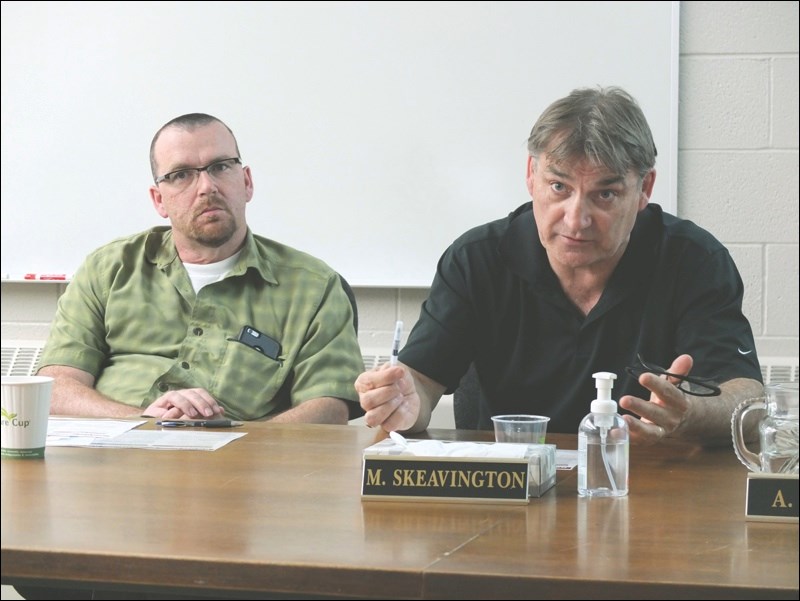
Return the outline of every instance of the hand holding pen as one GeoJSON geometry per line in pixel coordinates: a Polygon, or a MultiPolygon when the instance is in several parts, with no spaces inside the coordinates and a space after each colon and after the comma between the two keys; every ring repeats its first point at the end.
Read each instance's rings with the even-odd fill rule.
{"type": "Polygon", "coordinates": [[[355,388],[359,395],[359,402],[365,413],[365,424],[370,427],[380,427],[387,432],[398,430],[403,431],[408,430],[414,426],[420,411],[420,398],[416,391],[414,379],[410,369],[399,364],[399,352],[402,339],[403,321],[396,322],[389,362],[374,367],[361,373],[355,381],[355,388]],[[403,369],[392,369],[392,367],[403,367],[403,369]]]}

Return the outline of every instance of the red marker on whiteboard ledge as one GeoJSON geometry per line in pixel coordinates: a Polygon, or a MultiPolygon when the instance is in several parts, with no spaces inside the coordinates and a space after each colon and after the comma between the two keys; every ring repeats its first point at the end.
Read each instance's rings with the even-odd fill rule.
{"type": "Polygon", "coordinates": [[[26,273],[23,278],[25,280],[38,280],[42,281],[47,280],[67,280],[67,274],[46,274],[26,273]]]}

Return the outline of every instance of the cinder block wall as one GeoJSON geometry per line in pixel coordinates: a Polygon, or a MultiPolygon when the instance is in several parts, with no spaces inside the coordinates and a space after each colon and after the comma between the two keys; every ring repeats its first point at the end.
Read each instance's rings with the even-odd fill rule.
{"type": "MultiPolygon", "coordinates": [[[[798,2],[786,2],[681,2],[680,71],[679,180],[678,213],[708,229],[730,248],[746,284],[745,311],[753,327],[761,356],[798,356],[798,313],[798,209],[800,194],[798,183],[798,2]]],[[[416,320],[427,289],[355,288],[360,314],[360,339],[365,352],[388,352],[396,319],[403,319],[408,329],[416,320]]],[[[46,283],[2,283],[2,339],[40,340],[46,337],[62,285],[46,283]]]]}
{"type": "Polygon", "coordinates": [[[745,310],[757,339],[760,356],[798,356],[798,2],[681,2],[678,213],[712,231],[731,251],[746,285],[745,310]]]}

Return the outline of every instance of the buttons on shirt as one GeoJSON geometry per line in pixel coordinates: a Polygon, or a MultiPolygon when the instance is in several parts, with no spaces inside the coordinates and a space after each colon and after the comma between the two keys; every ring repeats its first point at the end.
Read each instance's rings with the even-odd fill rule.
{"type": "Polygon", "coordinates": [[[203,329],[199,327],[195,327],[192,331],[194,335],[199,336],[201,336],[203,333],[203,329]]]}
{"type": "Polygon", "coordinates": [[[190,366],[188,362],[184,361],[182,362],[181,363],[181,367],[186,370],[188,370],[190,366]]]}

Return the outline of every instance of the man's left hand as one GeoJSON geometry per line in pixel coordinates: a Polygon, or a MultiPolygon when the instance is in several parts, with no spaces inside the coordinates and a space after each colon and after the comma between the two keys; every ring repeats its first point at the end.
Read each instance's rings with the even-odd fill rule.
{"type": "MultiPolygon", "coordinates": [[[[620,400],[620,407],[638,415],[641,419],[628,415],[622,416],[628,423],[631,443],[647,445],[654,444],[676,432],[689,416],[691,405],[689,398],[675,385],[679,383],[672,378],[651,373],[643,373],[639,378],[639,383],[652,392],[649,401],[630,395],[623,396],[620,400]]],[[[666,371],[680,375],[689,375],[694,362],[691,356],[684,354],[676,358],[666,371]]]]}

